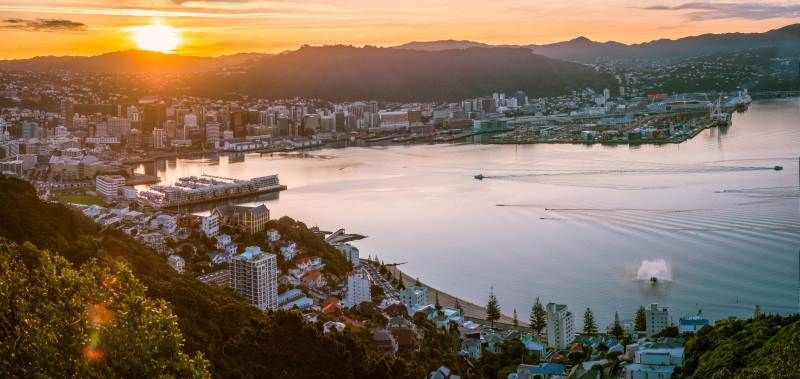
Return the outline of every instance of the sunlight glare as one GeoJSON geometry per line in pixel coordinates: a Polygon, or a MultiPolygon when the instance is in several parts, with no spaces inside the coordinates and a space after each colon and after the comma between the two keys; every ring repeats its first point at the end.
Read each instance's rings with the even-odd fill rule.
{"type": "Polygon", "coordinates": [[[156,21],[152,24],[132,28],[132,38],[139,49],[164,53],[169,53],[176,49],[182,41],[181,36],[181,32],[176,28],[165,24],[160,21],[156,21]]]}

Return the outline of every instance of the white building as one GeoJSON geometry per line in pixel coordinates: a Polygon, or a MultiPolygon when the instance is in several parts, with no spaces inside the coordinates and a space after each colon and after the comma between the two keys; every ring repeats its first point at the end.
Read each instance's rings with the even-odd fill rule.
{"type": "Polygon", "coordinates": [[[212,214],[206,217],[203,217],[201,227],[203,232],[206,237],[213,238],[219,234],[219,219],[217,215],[212,214]]]}
{"type": "Polygon", "coordinates": [[[342,244],[338,244],[334,247],[341,252],[349,262],[351,262],[354,267],[360,267],[359,251],[356,247],[346,243],[342,244]]]}
{"type": "Polygon", "coordinates": [[[277,308],[277,281],[278,273],[276,255],[262,252],[258,246],[248,246],[244,253],[234,257],[231,261],[229,267],[231,288],[261,310],[272,310],[277,308]]]}
{"type": "Polygon", "coordinates": [[[646,335],[649,337],[660,332],[664,329],[669,326],[669,317],[668,308],[659,308],[657,303],[652,303],[646,313],[646,335]]]}
{"type": "Polygon", "coordinates": [[[405,304],[410,311],[417,309],[428,304],[428,294],[427,287],[423,286],[410,286],[400,292],[400,301],[405,304]]]}
{"type": "Polygon", "coordinates": [[[690,315],[680,318],[679,323],[679,331],[681,334],[686,333],[695,333],[701,329],[705,326],[710,325],[710,321],[702,316],[700,313],[696,315],[690,315]]]}
{"type": "Polygon", "coordinates": [[[169,266],[179,273],[183,273],[185,269],[185,262],[183,258],[177,255],[170,255],[167,259],[169,266]]]}
{"type": "Polygon", "coordinates": [[[634,363],[625,366],[625,379],[658,379],[662,378],[667,379],[672,377],[673,372],[676,367],[682,367],[684,352],[684,348],[681,344],[670,341],[663,343],[648,341],[642,343],[631,345],[633,347],[634,363]]]}
{"type": "Polygon", "coordinates": [[[351,307],[371,300],[370,291],[370,282],[367,276],[360,270],[358,271],[354,271],[349,274],[347,278],[347,291],[345,296],[343,302],[346,307],[351,307]]]}
{"type": "Polygon", "coordinates": [[[288,262],[292,260],[297,254],[297,246],[295,242],[292,242],[288,244],[287,245],[280,248],[280,252],[286,262],[288,262]]]}
{"type": "Polygon", "coordinates": [[[232,241],[230,236],[226,234],[220,234],[216,236],[216,248],[225,251],[231,255],[235,255],[237,251],[237,246],[232,241]]]}
{"type": "Polygon", "coordinates": [[[567,306],[562,304],[549,303],[546,305],[547,321],[546,327],[549,347],[560,349],[568,348],[574,337],[574,323],[573,314],[568,310],[567,306]]]}
{"type": "Polygon", "coordinates": [[[97,193],[101,196],[108,199],[112,199],[117,197],[121,188],[125,185],[125,178],[120,175],[98,175],[95,180],[95,188],[97,193]]]}
{"type": "Polygon", "coordinates": [[[279,231],[275,229],[269,229],[267,232],[267,240],[270,242],[276,242],[281,239],[281,236],[279,231]]]}

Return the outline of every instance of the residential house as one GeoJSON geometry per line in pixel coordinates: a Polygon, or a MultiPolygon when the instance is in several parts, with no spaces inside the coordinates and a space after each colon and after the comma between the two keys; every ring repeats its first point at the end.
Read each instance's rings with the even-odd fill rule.
{"type": "Polygon", "coordinates": [[[384,329],[375,329],[373,332],[373,340],[381,351],[389,354],[393,354],[397,353],[398,349],[398,344],[396,340],[392,334],[388,330],[384,329]]]}
{"type": "Polygon", "coordinates": [[[269,229],[267,232],[267,238],[268,242],[276,242],[280,240],[281,239],[281,235],[279,231],[275,229],[269,229]]]}
{"type": "Polygon", "coordinates": [[[517,369],[517,372],[509,374],[508,379],[541,379],[560,378],[565,376],[565,367],[563,364],[553,363],[542,363],[536,365],[524,364],[520,364],[517,369]]]}
{"type": "Polygon", "coordinates": [[[676,367],[682,367],[684,354],[683,339],[677,338],[662,338],[657,341],[644,341],[637,344],[629,345],[632,351],[634,358],[634,363],[625,366],[625,379],[647,379],[662,378],[666,379],[671,378],[672,374],[676,367]]]}
{"type": "Polygon", "coordinates": [[[297,254],[297,246],[295,242],[290,242],[280,248],[280,252],[284,259],[284,261],[288,262],[292,260],[297,254]]]}
{"type": "Polygon", "coordinates": [[[690,315],[680,318],[678,327],[680,333],[694,333],[700,330],[705,326],[710,325],[710,321],[702,316],[700,313],[696,315],[690,315]]]}
{"type": "Polygon", "coordinates": [[[173,269],[179,273],[183,273],[185,269],[185,262],[183,258],[177,255],[170,255],[167,259],[168,265],[173,268],[173,269]]]}
{"type": "Polygon", "coordinates": [[[318,270],[312,270],[306,274],[302,277],[302,281],[306,286],[314,288],[320,288],[326,286],[326,281],[322,273],[318,270]]]}

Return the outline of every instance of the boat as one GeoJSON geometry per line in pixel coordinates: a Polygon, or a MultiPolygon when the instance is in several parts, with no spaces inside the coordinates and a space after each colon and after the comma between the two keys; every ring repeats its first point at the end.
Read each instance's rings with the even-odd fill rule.
{"type": "Polygon", "coordinates": [[[653,285],[657,284],[658,279],[655,277],[651,277],[650,280],[651,285],[653,285]]]}
{"type": "Polygon", "coordinates": [[[774,166],[774,170],[776,171],[780,171],[783,170],[783,167],[779,165],[775,165],[777,166],[774,166]]]}
{"type": "Polygon", "coordinates": [[[473,179],[482,180],[486,177],[482,174],[477,174],[479,175],[475,175],[473,179]]]}

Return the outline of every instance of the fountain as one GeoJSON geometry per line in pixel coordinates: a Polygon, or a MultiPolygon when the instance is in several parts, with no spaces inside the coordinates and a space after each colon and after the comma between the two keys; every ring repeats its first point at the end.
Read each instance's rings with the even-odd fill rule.
{"type": "Polygon", "coordinates": [[[643,260],[637,270],[636,279],[642,281],[648,281],[653,285],[664,281],[671,282],[673,279],[671,267],[664,259],[656,259],[652,260],[643,260]]]}

